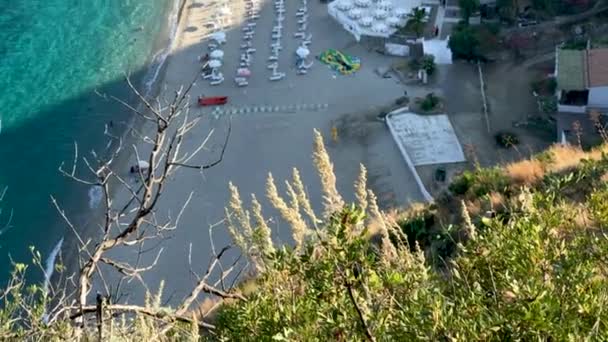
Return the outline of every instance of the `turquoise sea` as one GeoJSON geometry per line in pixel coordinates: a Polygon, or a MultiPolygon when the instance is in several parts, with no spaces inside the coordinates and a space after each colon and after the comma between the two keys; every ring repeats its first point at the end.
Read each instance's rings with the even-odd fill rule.
{"type": "MultiPolygon", "coordinates": [[[[4,282],[11,268],[10,261],[28,262],[32,259],[28,246],[35,246],[46,259],[63,236],[69,233],[50,201],[53,195],[74,220],[82,221],[90,200],[87,188],[64,177],[57,171],[62,162],[72,163],[76,141],[80,156],[91,156],[91,151],[103,152],[107,139],[104,135],[104,125],[112,121],[114,130],[119,131],[132,118],[120,105],[98,94],[112,95],[125,99],[130,98],[123,79],[127,72],[144,88],[153,81],[168,45],[179,0],[0,0],[0,189],[8,188],[1,204],[0,229],[10,218],[10,225],[0,231],[0,281],[4,282]]],[[[81,175],[88,175],[80,164],[81,175]]]]}

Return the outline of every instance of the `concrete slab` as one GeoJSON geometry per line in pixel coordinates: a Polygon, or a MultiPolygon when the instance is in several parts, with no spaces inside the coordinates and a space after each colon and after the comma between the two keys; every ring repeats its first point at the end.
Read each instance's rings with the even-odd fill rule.
{"type": "Polygon", "coordinates": [[[421,115],[407,112],[405,113],[389,114],[387,117],[387,123],[393,128],[396,143],[406,151],[415,166],[462,162],[466,160],[463,152],[457,137],[447,115],[421,115]]]}

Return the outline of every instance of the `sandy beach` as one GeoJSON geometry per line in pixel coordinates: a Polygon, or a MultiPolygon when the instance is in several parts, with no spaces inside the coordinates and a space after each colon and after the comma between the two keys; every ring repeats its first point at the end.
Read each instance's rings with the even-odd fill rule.
{"type": "MultiPolygon", "coordinates": [[[[215,130],[207,150],[198,157],[200,163],[217,158],[230,117],[232,121],[232,135],[222,163],[203,173],[182,169],[169,182],[157,209],[157,218],[174,217],[192,191],[192,200],[182,215],[180,226],[161,242],[163,252],[155,269],[146,273],[144,279],[151,291],[157,290],[161,280],[165,280],[165,297],[169,302],[177,301],[190,291],[195,281],[190,271],[188,252],[191,248],[192,270],[201,273],[206,269],[211,252],[211,238],[218,249],[230,242],[226,229],[221,224],[215,227],[210,238],[210,227],[222,219],[228,195],[228,181],[238,186],[246,203],[254,192],[262,201],[265,215],[273,220],[273,240],[280,243],[290,243],[290,233],[264,198],[266,177],[270,171],[282,190],[283,180],[290,178],[294,167],[299,169],[313,203],[320,203],[321,197],[317,176],[312,164],[312,138],[315,127],[323,133],[338,176],[338,187],[347,200],[354,199],[352,185],[358,173],[360,162],[367,166],[369,185],[377,194],[382,207],[404,206],[422,199],[412,175],[408,170],[384,123],[373,119],[381,107],[391,103],[403,93],[406,87],[394,80],[379,77],[373,69],[392,65],[395,59],[371,51],[364,45],[359,44],[328,15],[326,6],[317,1],[309,1],[309,31],[313,35],[309,60],[315,63],[306,75],[296,75],[295,52],[300,42],[292,37],[297,27],[295,13],[301,1],[286,1],[283,46],[278,69],[287,74],[285,80],[269,82],[270,71],[267,67],[274,15],[272,3],[266,0],[262,3],[253,44],[257,50],[251,68],[252,75],[248,87],[238,88],[233,81],[239,61],[245,1],[230,2],[231,18],[226,22],[227,43],[221,47],[225,54],[221,69],[226,79],[222,85],[212,86],[199,76],[201,65],[197,57],[208,52],[207,41],[210,32],[205,25],[217,9],[199,0],[187,0],[173,51],[168,60],[164,78],[160,84],[161,94],[170,97],[173,91],[197,79],[191,93],[191,115],[200,115],[203,119],[184,142],[183,149],[194,149],[211,130],[215,130]],[[330,47],[361,58],[362,69],[351,76],[339,75],[312,57],[330,47]],[[209,109],[202,110],[196,104],[196,97],[202,94],[229,96],[229,103],[220,114],[209,109]],[[338,142],[331,142],[330,131],[332,126],[338,127],[339,137],[338,142]],[[246,114],[241,108],[250,108],[246,114]]],[[[112,256],[122,261],[134,261],[137,250],[116,250],[112,256]]],[[[140,284],[134,281],[122,290],[134,296],[142,293],[140,284]]],[[[143,264],[153,261],[159,245],[138,261],[143,264]]],[[[117,191],[115,201],[119,203],[129,196],[126,191],[117,191]]],[[[407,88],[410,97],[424,90],[407,88]]],[[[106,269],[102,269],[107,280],[116,279],[106,269]]],[[[141,152],[149,147],[140,142],[137,148],[141,152]]],[[[135,157],[131,155],[128,163],[136,163],[135,157]]],[[[125,166],[125,177],[129,169],[125,166]]]]}

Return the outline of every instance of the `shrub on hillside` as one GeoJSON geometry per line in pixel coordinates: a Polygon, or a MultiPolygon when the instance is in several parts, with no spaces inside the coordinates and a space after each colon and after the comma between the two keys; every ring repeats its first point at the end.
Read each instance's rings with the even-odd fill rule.
{"type": "Polygon", "coordinates": [[[508,132],[499,132],[495,134],[495,138],[497,145],[503,148],[509,148],[514,147],[519,144],[519,138],[514,133],[508,132]]]}

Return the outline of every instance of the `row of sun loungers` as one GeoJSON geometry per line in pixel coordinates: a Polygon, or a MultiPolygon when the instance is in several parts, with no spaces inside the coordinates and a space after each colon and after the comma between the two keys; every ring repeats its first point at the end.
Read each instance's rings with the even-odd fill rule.
{"type": "Polygon", "coordinates": [[[283,34],[283,22],[285,18],[284,14],[286,12],[284,0],[274,0],[274,12],[276,16],[275,23],[271,32],[271,36],[272,42],[270,46],[271,53],[268,59],[268,64],[267,66],[272,72],[269,78],[270,81],[278,81],[284,79],[287,74],[278,71],[279,63],[278,63],[280,51],[282,50],[282,46],[281,42],[283,34]]]}
{"type": "Polygon", "coordinates": [[[313,62],[306,63],[306,58],[310,52],[309,47],[311,43],[312,39],[312,34],[308,34],[308,20],[309,16],[308,11],[307,0],[301,0],[302,6],[296,11],[296,15],[298,27],[297,32],[294,33],[294,38],[300,39],[301,41],[300,47],[296,50],[296,54],[298,58],[296,65],[298,75],[302,75],[307,74],[309,68],[312,67],[313,62]]]}
{"type": "Polygon", "coordinates": [[[250,68],[253,59],[252,55],[257,51],[252,42],[255,35],[255,31],[257,24],[257,20],[261,16],[259,15],[260,5],[259,0],[244,0],[245,4],[246,20],[242,28],[242,44],[240,45],[241,51],[239,64],[239,68],[234,80],[237,86],[244,87],[248,85],[248,78],[250,75],[250,68]]]}

